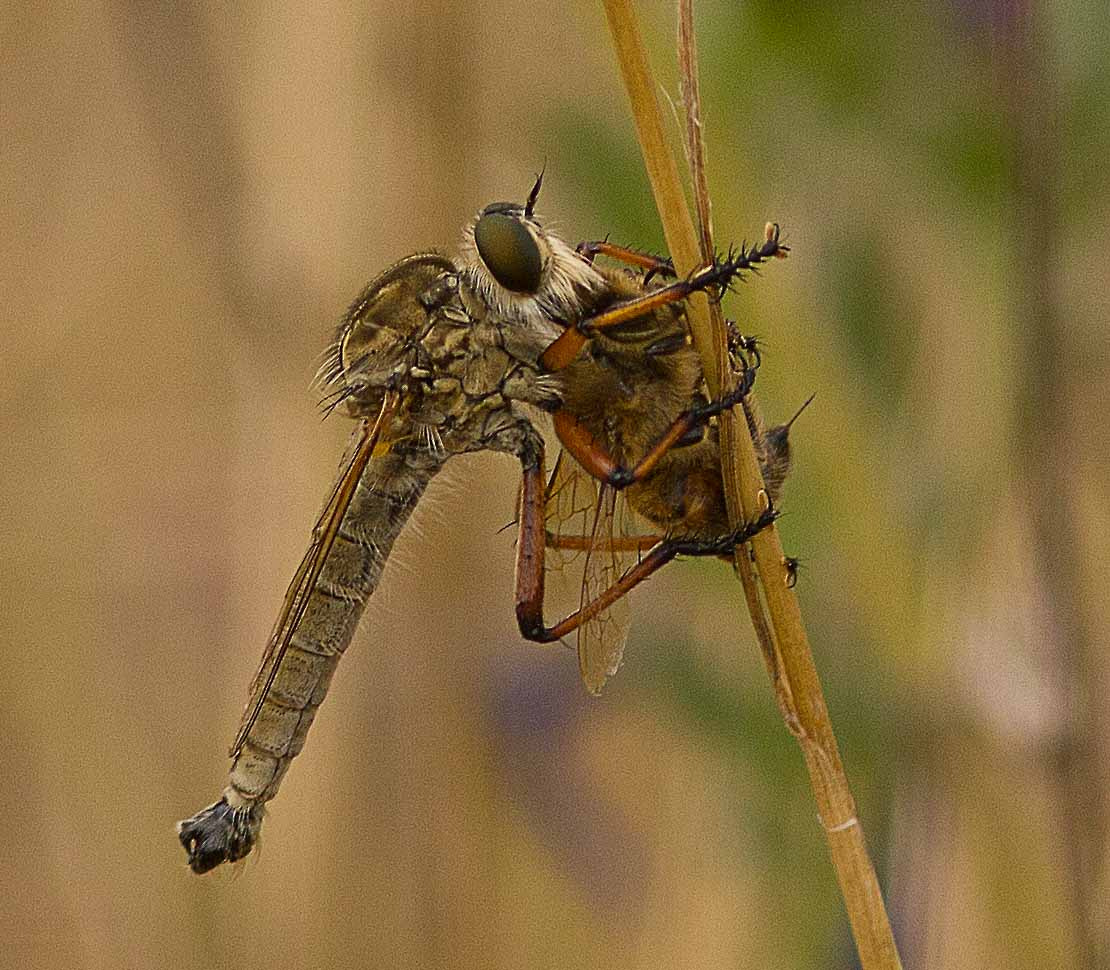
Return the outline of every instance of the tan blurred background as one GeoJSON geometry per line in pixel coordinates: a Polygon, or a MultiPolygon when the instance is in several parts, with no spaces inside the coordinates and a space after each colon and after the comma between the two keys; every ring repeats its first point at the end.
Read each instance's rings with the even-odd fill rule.
{"type": "MultiPolygon", "coordinates": [[[[650,249],[660,238],[598,5],[436,2],[399,13],[393,3],[11,5],[2,16],[2,402],[3,656],[0,965],[18,967],[852,968],[855,959],[798,752],[780,723],[733,581],[720,563],[678,563],[639,592],[626,666],[599,700],[585,697],[570,654],[520,642],[511,611],[513,462],[497,457],[458,460],[425,500],[266,822],[262,849],[236,872],[191,875],[172,825],[216,797],[247,685],[348,432],[342,417],[321,423],[308,385],[335,321],[365,281],[403,253],[451,247],[470,213],[491,200],[521,198],[546,161],[542,212],[571,240],[604,236],[650,249]]],[[[755,237],[766,219],[780,220],[795,251],[731,297],[726,309],[766,343],[759,398],[772,419],[818,392],[794,435],[797,460],[781,531],[803,563],[798,586],[845,757],[908,967],[1082,968],[1107,965],[1108,480],[1106,283],[1110,41],[1101,5],[947,2],[900,5],[878,20],[868,4],[773,2],[699,7],[711,178],[720,243],[755,237]]],[[[641,5],[664,91],[674,93],[671,4],[641,5]]]]}

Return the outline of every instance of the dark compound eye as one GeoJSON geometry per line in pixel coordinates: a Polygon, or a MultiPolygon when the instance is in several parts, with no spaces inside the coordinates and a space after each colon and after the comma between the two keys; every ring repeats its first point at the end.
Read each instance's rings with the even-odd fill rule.
{"type": "Polygon", "coordinates": [[[519,217],[496,210],[496,206],[489,206],[475,224],[474,235],[478,251],[487,268],[500,285],[511,291],[521,293],[535,293],[541,286],[542,266],[541,256],[537,242],[519,217]]]}

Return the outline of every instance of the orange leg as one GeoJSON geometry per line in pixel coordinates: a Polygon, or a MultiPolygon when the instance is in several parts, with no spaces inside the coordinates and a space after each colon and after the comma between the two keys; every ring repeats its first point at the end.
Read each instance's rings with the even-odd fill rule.
{"type": "Polygon", "coordinates": [[[715,267],[708,267],[686,280],[679,281],[630,300],[615,304],[600,313],[577,322],[566,330],[544,350],[539,359],[540,368],[549,372],[556,372],[565,368],[577,357],[582,348],[594,333],[640,317],[662,306],[681,301],[693,292],[713,285],[722,277],[715,267]]]}
{"type": "Polygon", "coordinates": [[[565,449],[594,478],[617,489],[621,489],[643,480],[652,473],[660,461],[672,448],[681,443],[696,429],[701,428],[709,418],[737,404],[749,391],[754,380],[754,370],[746,370],[736,387],[718,400],[691,407],[678,416],[672,424],[638,462],[631,468],[622,466],[595,440],[582,422],[570,411],[562,409],[553,412],[553,423],[556,434],[565,449]]]}
{"type": "MultiPolygon", "coordinates": [[[[639,317],[659,307],[681,301],[694,292],[715,288],[727,288],[744,272],[771,258],[785,256],[789,248],[780,244],[778,227],[770,224],[764,243],[749,249],[743,245],[736,251],[731,251],[726,257],[696,271],[687,278],[649,292],[634,299],[618,303],[595,315],[576,322],[546,348],[539,360],[541,368],[549,372],[561,371],[575,359],[592,334],[639,317]]],[[[614,247],[617,251],[634,252],[614,247]]]]}
{"type": "Polygon", "coordinates": [[[607,240],[580,242],[576,248],[576,252],[591,263],[597,255],[602,255],[620,262],[646,270],[648,278],[654,274],[672,278],[676,276],[671,259],[646,253],[630,248],[611,243],[607,240]]]}
{"type": "Polygon", "coordinates": [[[546,626],[543,615],[544,595],[544,556],[546,535],[544,525],[544,485],[541,459],[540,465],[524,465],[519,519],[520,525],[516,569],[516,612],[519,628],[526,639],[543,643],[559,640],[601,613],[664,565],[680,555],[701,556],[721,556],[729,553],[739,544],[747,541],[773,521],[777,514],[770,506],[753,522],[744,525],[728,535],[708,540],[689,538],[666,538],[655,545],[647,555],[596,598],[551,627],[546,626]]]}

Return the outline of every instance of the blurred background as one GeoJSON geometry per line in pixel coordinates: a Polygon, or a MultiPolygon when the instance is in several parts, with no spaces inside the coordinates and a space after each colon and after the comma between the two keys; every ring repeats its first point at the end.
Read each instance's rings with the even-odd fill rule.
{"type": "MultiPolygon", "coordinates": [[[[570,240],[605,237],[651,250],[663,245],[599,4],[429,3],[12,5],[3,13],[2,308],[3,695],[0,764],[5,832],[0,965],[16,967],[672,967],[853,968],[856,960],[799,751],[781,724],[735,582],[723,563],[673,564],[637,593],[626,664],[599,699],[585,696],[571,653],[521,642],[511,612],[515,463],[497,455],[461,458],[437,481],[405,536],[248,862],[199,878],[187,870],[173,824],[218,797],[248,683],[337,464],[349,426],[339,415],[322,422],[309,383],[337,319],[365,282],[404,253],[455,246],[463,222],[488,201],[522,198],[546,162],[540,212],[570,240]]],[[[766,219],[780,221],[794,253],[730,296],[725,310],[766,345],[757,394],[772,421],[818,394],[793,433],[796,459],[780,529],[801,564],[798,588],[837,733],[908,967],[1082,968],[1107,965],[1108,896],[1110,448],[1102,423],[1110,380],[1107,283],[1110,28],[1101,3],[908,2],[878,17],[869,3],[702,2],[698,7],[705,122],[719,244],[757,238],[766,219]]],[[[671,2],[639,4],[663,94],[677,97],[671,2]]]]}

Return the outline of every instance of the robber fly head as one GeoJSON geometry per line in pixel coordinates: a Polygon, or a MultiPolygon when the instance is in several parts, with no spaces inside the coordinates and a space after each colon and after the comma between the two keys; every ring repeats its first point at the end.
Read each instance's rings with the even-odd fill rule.
{"type": "Polygon", "coordinates": [[[499,316],[518,322],[542,327],[544,323],[562,325],[581,317],[583,304],[604,288],[604,281],[594,268],[558,237],[544,230],[533,213],[542,180],[541,173],[524,204],[497,201],[483,208],[466,228],[460,255],[461,274],[488,307],[499,316]]]}

